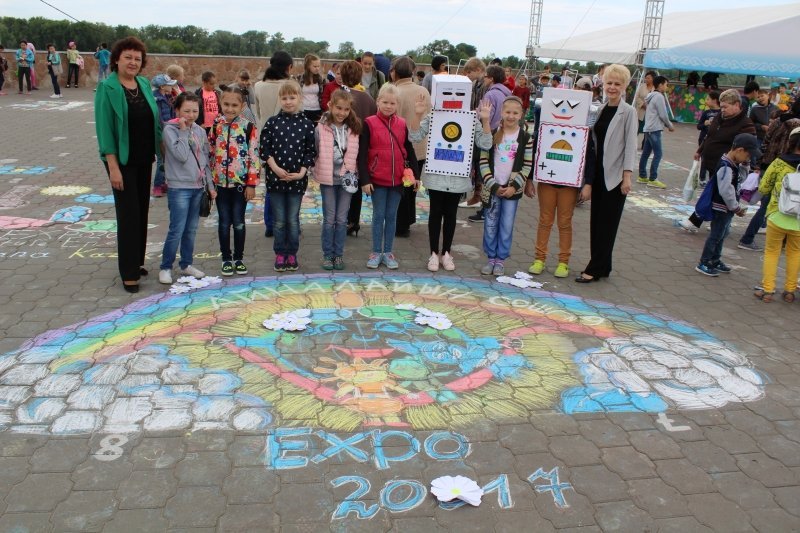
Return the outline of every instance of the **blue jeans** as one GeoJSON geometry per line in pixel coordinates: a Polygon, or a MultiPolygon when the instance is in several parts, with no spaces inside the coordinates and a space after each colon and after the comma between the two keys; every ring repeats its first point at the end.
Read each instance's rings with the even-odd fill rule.
{"type": "Polygon", "coordinates": [[[98,83],[108,78],[109,66],[110,65],[99,65],[98,76],[98,83]]]}
{"type": "Polygon", "coordinates": [[[491,206],[484,209],[484,221],[483,248],[489,259],[506,260],[510,255],[510,249],[512,242],[515,216],[519,201],[518,199],[511,199],[501,198],[495,195],[491,199],[491,206]]]}
{"type": "Polygon", "coordinates": [[[393,241],[395,236],[397,211],[402,196],[401,187],[392,187],[374,186],[372,196],[373,208],[372,237],[373,253],[390,253],[393,249],[393,241]]]}
{"type": "Polygon", "coordinates": [[[323,212],[322,243],[323,256],[330,258],[343,256],[343,250],[347,227],[347,218],[352,194],[345,191],[341,185],[320,185],[323,212]]]}
{"type": "Polygon", "coordinates": [[[246,233],[245,222],[245,216],[246,202],[244,194],[244,188],[234,187],[226,188],[218,186],[216,203],[219,216],[218,227],[218,235],[223,262],[243,259],[243,251],[246,233]],[[231,254],[230,241],[230,232],[233,226],[234,248],[233,254],[231,254]]]}
{"type": "Polygon", "coordinates": [[[720,260],[724,241],[730,231],[730,227],[734,214],[733,212],[723,212],[714,210],[713,214],[713,218],[710,225],[710,231],[703,249],[700,263],[712,267],[716,265],[720,260]]]}
{"type": "Polygon", "coordinates": [[[175,260],[176,254],[180,246],[180,256],[179,265],[182,270],[192,264],[195,236],[199,221],[199,208],[203,189],[174,189],[170,188],[167,195],[170,220],[168,233],[164,243],[160,270],[170,270],[175,260]]]}
{"type": "Polygon", "coordinates": [[[299,248],[299,213],[303,195],[298,193],[276,192],[269,192],[274,234],[273,248],[276,255],[296,255],[299,248]]]}
{"type": "Polygon", "coordinates": [[[153,187],[160,187],[166,183],[165,177],[164,160],[163,155],[159,154],[156,161],[156,171],[155,176],[153,182],[153,187]]]}
{"type": "Polygon", "coordinates": [[[265,229],[269,231],[273,231],[273,220],[270,202],[270,195],[268,190],[265,190],[264,205],[264,217],[265,229]]]}
{"type": "Polygon", "coordinates": [[[649,180],[653,181],[657,180],[658,167],[662,158],[663,153],[662,148],[662,138],[661,140],[662,131],[644,132],[643,150],[640,158],[639,167],[639,177],[647,177],[647,161],[652,152],[653,158],[651,162],[649,180]]]}
{"type": "Polygon", "coordinates": [[[741,244],[752,244],[759,229],[765,223],[765,215],[767,207],[770,201],[771,195],[767,194],[762,197],[759,208],[752,218],[744,234],[740,240],[741,244]]]}

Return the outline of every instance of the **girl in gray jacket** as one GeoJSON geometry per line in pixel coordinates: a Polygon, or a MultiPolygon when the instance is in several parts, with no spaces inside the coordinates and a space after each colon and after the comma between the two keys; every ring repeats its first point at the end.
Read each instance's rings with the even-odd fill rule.
{"type": "Polygon", "coordinates": [[[209,163],[210,152],[208,139],[203,128],[195,123],[199,113],[200,100],[196,95],[184,92],[176,98],[175,105],[177,117],[164,124],[163,137],[163,146],[165,171],[168,187],[167,191],[170,220],[169,229],[164,244],[159,275],[159,281],[164,284],[172,284],[171,270],[180,246],[179,274],[200,278],[205,277],[204,273],[192,265],[195,235],[199,221],[199,211],[202,194],[205,188],[212,200],[216,198],[216,191],[211,175],[209,163]]]}

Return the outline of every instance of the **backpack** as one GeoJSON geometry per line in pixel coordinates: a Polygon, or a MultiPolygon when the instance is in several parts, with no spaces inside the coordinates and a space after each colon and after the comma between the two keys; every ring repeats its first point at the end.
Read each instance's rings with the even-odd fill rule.
{"type": "Polygon", "coordinates": [[[778,209],[780,213],[787,215],[796,217],[800,220],[800,166],[795,172],[786,174],[783,178],[780,192],[778,200],[778,209]]]}

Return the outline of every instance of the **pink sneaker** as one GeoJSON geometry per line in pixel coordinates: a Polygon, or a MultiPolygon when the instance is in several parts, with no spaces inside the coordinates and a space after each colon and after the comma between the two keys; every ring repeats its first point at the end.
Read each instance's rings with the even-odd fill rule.
{"type": "Polygon", "coordinates": [[[162,186],[154,186],[153,189],[153,196],[156,197],[163,197],[164,195],[164,190],[162,186]]]}

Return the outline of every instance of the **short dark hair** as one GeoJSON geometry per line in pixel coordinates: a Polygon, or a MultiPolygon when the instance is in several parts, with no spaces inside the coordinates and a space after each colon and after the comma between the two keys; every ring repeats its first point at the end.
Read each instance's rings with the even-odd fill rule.
{"type": "Polygon", "coordinates": [[[502,65],[502,61],[501,59],[496,57],[497,58],[492,59],[490,62],[491,65],[502,65]]]}
{"type": "Polygon", "coordinates": [[[437,55],[433,57],[431,62],[431,66],[434,72],[439,72],[442,66],[448,64],[448,57],[441,55],[437,55]]]}
{"type": "Polygon", "coordinates": [[[29,43],[25,40],[23,39],[19,41],[20,44],[24,44],[23,43],[27,45],[29,43]]]}
{"type": "Polygon", "coordinates": [[[651,78],[655,79],[658,75],[656,71],[650,70],[645,73],[645,77],[647,76],[651,76],[651,78]]]}
{"type": "Polygon", "coordinates": [[[102,42],[101,44],[100,42],[100,47],[104,49],[106,49],[108,46],[106,42],[102,42]]]}
{"type": "Polygon", "coordinates": [[[283,50],[279,50],[272,55],[269,61],[269,67],[267,68],[263,77],[263,81],[270,80],[280,80],[289,78],[288,70],[294,63],[292,56],[287,52],[283,50]]]}
{"type": "Polygon", "coordinates": [[[668,79],[664,76],[658,75],[660,76],[656,76],[653,80],[653,84],[656,88],[657,87],[668,82],[668,79]]]}
{"type": "Polygon", "coordinates": [[[145,44],[139,39],[133,36],[129,36],[118,41],[114,44],[109,60],[111,72],[117,72],[118,70],[117,64],[123,52],[129,50],[141,52],[142,60],[141,70],[145,69],[147,62],[147,56],[145,44]]]}
{"type": "Polygon", "coordinates": [[[361,58],[366,57],[374,58],[374,54],[370,51],[366,51],[362,54],[361,58]]]}
{"type": "Polygon", "coordinates": [[[177,96],[174,102],[174,109],[178,111],[186,101],[200,103],[200,98],[195,94],[187,91],[182,93],[177,96]]]}
{"type": "Polygon", "coordinates": [[[205,83],[210,81],[214,78],[216,78],[215,72],[211,71],[204,71],[201,76],[201,80],[205,83]]]}
{"type": "Polygon", "coordinates": [[[495,64],[490,64],[486,69],[485,76],[492,79],[494,83],[503,83],[506,79],[505,72],[503,68],[495,64]]]}
{"type": "MultiPolygon", "coordinates": [[[[52,46],[54,47],[54,44],[50,43],[49,43],[44,47],[47,49],[52,46]]],[[[2,48],[2,45],[0,45],[0,48],[2,48]]]]}
{"type": "Polygon", "coordinates": [[[394,58],[391,69],[394,71],[396,79],[403,79],[410,78],[413,76],[416,65],[408,56],[402,56],[394,58]]]}
{"type": "Polygon", "coordinates": [[[720,95],[720,91],[716,90],[712,90],[708,92],[707,100],[708,99],[710,99],[719,102],[720,95]]]}
{"type": "Polygon", "coordinates": [[[356,61],[350,60],[342,63],[340,67],[340,74],[344,85],[348,87],[353,87],[361,83],[363,72],[363,67],[356,61]]]}
{"type": "Polygon", "coordinates": [[[744,89],[743,90],[744,94],[748,94],[759,91],[760,87],[758,83],[754,81],[750,81],[744,85],[744,89]]]}

